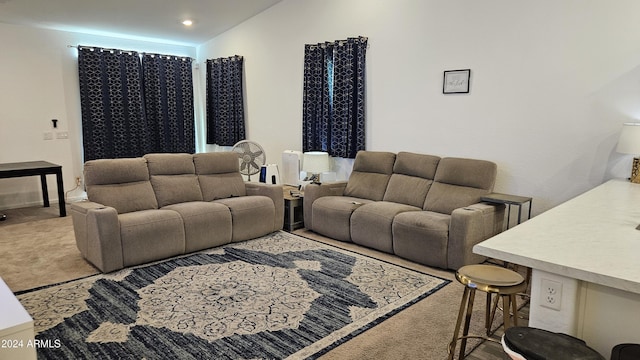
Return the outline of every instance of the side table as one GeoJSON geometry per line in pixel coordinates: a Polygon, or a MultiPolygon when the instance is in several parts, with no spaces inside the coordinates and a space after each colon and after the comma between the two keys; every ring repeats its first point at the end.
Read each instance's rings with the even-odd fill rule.
{"type": "Polygon", "coordinates": [[[527,220],[531,218],[532,201],[532,197],[526,197],[506,194],[496,193],[492,193],[482,197],[481,198],[482,201],[507,205],[507,224],[506,229],[509,229],[510,225],[510,221],[511,205],[518,206],[518,216],[516,225],[522,223],[522,206],[528,202],[528,213],[527,220]]]}
{"type": "Polygon", "coordinates": [[[303,193],[299,191],[297,187],[286,185],[283,186],[284,204],[284,230],[291,231],[304,227],[303,204],[303,193]]]}
{"type": "MultiPolygon", "coordinates": [[[[528,211],[527,220],[531,218],[532,201],[532,197],[526,197],[506,194],[498,193],[491,193],[487,195],[480,198],[482,199],[480,200],[492,203],[503,204],[507,205],[507,224],[506,229],[509,229],[510,225],[510,221],[511,205],[518,206],[518,216],[516,226],[522,222],[522,206],[528,203],[528,211]]],[[[526,281],[527,285],[531,282],[532,272],[532,268],[527,268],[526,281]]],[[[509,265],[506,261],[503,265],[507,266],[509,265]]],[[[515,269],[517,271],[517,264],[515,269]]]]}

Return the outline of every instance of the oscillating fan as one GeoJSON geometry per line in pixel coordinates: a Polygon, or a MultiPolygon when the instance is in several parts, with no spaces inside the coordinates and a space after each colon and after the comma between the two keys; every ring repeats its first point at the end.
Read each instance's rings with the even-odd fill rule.
{"type": "Polygon", "coordinates": [[[265,165],[266,161],[266,156],[264,150],[258,143],[247,140],[243,140],[238,142],[233,146],[232,151],[238,153],[240,164],[240,173],[248,176],[248,181],[251,181],[251,176],[259,173],[261,169],[261,166],[265,165]]]}

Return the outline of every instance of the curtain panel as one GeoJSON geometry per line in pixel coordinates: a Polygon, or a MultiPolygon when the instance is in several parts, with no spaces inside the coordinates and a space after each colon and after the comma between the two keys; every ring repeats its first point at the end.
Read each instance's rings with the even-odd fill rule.
{"type": "Polygon", "coordinates": [[[79,78],[81,105],[84,157],[85,161],[104,158],[139,157],[150,151],[151,147],[144,112],[144,104],[142,96],[142,80],[141,67],[138,53],[83,47],[78,47],[79,78]]]}
{"type": "Polygon", "coordinates": [[[138,52],[78,46],[79,58],[78,62],[81,105],[84,160],[111,158],[138,157],[148,153],[161,152],[195,152],[195,132],[193,98],[193,84],[191,59],[164,55],[144,54],[144,60],[138,52]]]}
{"type": "Polygon", "coordinates": [[[147,121],[147,125],[153,148],[153,152],[172,152],[195,153],[195,136],[192,62],[190,58],[150,54],[144,54],[142,60],[144,87],[145,110],[147,121]]]}
{"type": "Polygon", "coordinates": [[[235,56],[226,58],[210,59],[206,61],[207,72],[206,97],[207,139],[207,144],[216,144],[222,146],[231,146],[246,138],[245,133],[244,105],[243,88],[243,56],[235,56]]]}
{"type": "Polygon", "coordinates": [[[305,45],[303,103],[303,151],[326,151],[332,156],[350,158],[354,158],[357,152],[365,149],[365,63],[368,38],[358,37],[339,41],[305,45]]]}

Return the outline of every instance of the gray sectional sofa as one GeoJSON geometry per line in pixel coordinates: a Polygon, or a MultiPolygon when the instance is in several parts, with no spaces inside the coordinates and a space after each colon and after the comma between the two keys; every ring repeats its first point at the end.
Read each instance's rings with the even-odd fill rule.
{"type": "Polygon", "coordinates": [[[480,202],[480,198],[493,191],[497,170],[496,164],[489,161],[449,157],[441,158],[436,156],[404,152],[399,153],[362,151],[357,154],[349,181],[306,185],[304,199],[304,222],[306,228],[323,235],[341,241],[350,242],[396,255],[425,265],[448,269],[457,269],[465,265],[482,262],[484,258],[471,252],[475,244],[495,235],[503,230],[504,206],[480,202]]]}
{"type": "Polygon", "coordinates": [[[85,163],[84,178],[88,200],[71,204],[71,210],[77,246],[83,256],[101,271],[108,272],[131,266],[229,243],[251,239],[282,229],[284,214],[283,190],[281,186],[243,181],[239,168],[238,155],[232,152],[185,154],[149,154],[139,158],[93,160],[85,163]]]}

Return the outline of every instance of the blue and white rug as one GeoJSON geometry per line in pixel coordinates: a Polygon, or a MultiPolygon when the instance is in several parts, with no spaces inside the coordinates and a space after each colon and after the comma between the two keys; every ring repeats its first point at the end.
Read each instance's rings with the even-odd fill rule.
{"type": "Polygon", "coordinates": [[[152,264],[94,276],[62,284],[22,293],[17,297],[35,320],[36,337],[39,341],[38,359],[82,358],[87,359],[314,359],[445,286],[449,281],[297,236],[286,232],[277,232],[258,239],[229,245],[152,264]]]}

